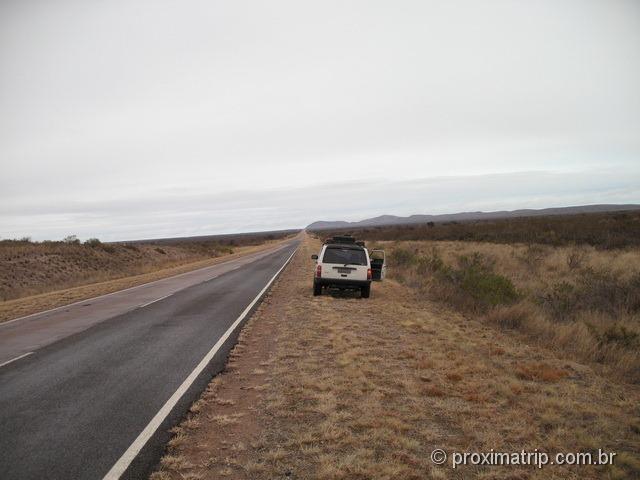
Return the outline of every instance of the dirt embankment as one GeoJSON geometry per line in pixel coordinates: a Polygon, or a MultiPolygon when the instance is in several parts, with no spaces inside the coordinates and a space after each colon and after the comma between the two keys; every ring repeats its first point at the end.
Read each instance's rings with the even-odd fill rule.
{"type": "Polygon", "coordinates": [[[631,478],[640,474],[640,406],[639,388],[600,377],[592,368],[523,342],[521,338],[459,313],[391,280],[373,286],[371,299],[311,295],[312,253],[316,253],[319,244],[309,237],[244,330],[224,373],[215,378],[181,425],[177,427],[158,471],[151,476],[153,480],[193,478],[300,479],[552,478],[631,478]],[[595,452],[599,448],[617,453],[614,466],[545,466],[457,467],[433,465],[429,456],[435,448],[460,452],[513,452],[541,450],[547,452],[595,452]]]}
{"type": "Polygon", "coordinates": [[[5,301],[0,301],[0,322],[101,295],[208,266],[242,255],[270,247],[283,240],[268,240],[255,245],[233,246],[210,243],[193,243],[183,242],[175,245],[131,244],[98,244],[91,245],[75,243],[67,244],[60,242],[39,243],[8,241],[0,242],[0,294],[5,301]]]}

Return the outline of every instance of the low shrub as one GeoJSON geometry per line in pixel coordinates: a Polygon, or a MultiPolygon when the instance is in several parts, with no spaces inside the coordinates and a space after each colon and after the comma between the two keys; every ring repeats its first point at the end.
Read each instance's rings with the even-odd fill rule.
{"type": "Polygon", "coordinates": [[[585,250],[579,250],[575,249],[567,255],[567,265],[570,270],[578,270],[582,268],[587,256],[585,250]]]}
{"type": "Polygon", "coordinates": [[[539,244],[528,244],[524,252],[520,255],[519,259],[524,263],[530,268],[535,268],[542,260],[545,256],[546,252],[544,247],[539,244]]]}
{"type": "Polygon", "coordinates": [[[595,334],[600,344],[615,344],[622,347],[629,348],[636,348],[640,347],[640,334],[631,330],[623,325],[614,324],[607,328],[601,333],[597,333],[595,334]]]}
{"type": "Polygon", "coordinates": [[[635,313],[640,310],[640,274],[637,274],[626,280],[607,270],[599,270],[587,269],[578,281],[579,307],[604,312],[614,316],[621,312],[635,313]]]}
{"type": "Polygon", "coordinates": [[[468,256],[460,256],[456,267],[445,264],[437,250],[433,248],[429,255],[419,255],[407,248],[399,247],[391,251],[390,258],[393,266],[399,267],[393,272],[396,279],[411,286],[420,286],[430,281],[429,291],[434,296],[464,310],[476,310],[485,311],[489,308],[498,305],[507,305],[513,303],[520,297],[511,279],[497,273],[493,269],[494,262],[489,258],[478,253],[468,256]]]}
{"type": "Polygon", "coordinates": [[[484,311],[489,307],[511,304],[518,299],[519,295],[512,281],[508,278],[493,271],[492,262],[476,252],[471,256],[460,256],[458,268],[444,268],[440,270],[439,278],[444,279],[455,285],[474,300],[473,306],[484,311]]]}
{"type": "Polygon", "coordinates": [[[577,301],[577,297],[576,288],[570,283],[563,281],[554,284],[538,298],[538,302],[549,315],[557,320],[565,319],[571,315],[575,308],[577,301]]]}
{"type": "Polygon", "coordinates": [[[89,238],[91,239],[87,239],[84,243],[84,245],[91,247],[98,247],[102,245],[102,242],[97,238],[89,238]]]}
{"type": "Polygon", "coordinates": [[[539,296],[538,300],[542,307],[556,320],[568,320],[572,318],[580,311],[595,311],[605,313],[612,317],[622,313],[634,313],[640,311],[640,274],[636,274],[628,279],[624,279],[606,270],[585,269],[576,282],[571,283],[564,281],[553,284],[546,292],[539,296]]]}
{"type": "Polygon", "coordinates": [[[511,280],[501,275],[490,272],[486,272],[475,270],[471,270],[465,273],[463,280],[461,284],[461,288],[484,305],[493,306],[512,303],[519,297],[511,280]]]}
{"type": "Polygon", "coordinates": [[[404,267],[412,265],[416,263],[417,259],[416,254],[412,251],[406,248],[400,247],[396,247],[391,253],[389,260],[390,264],[394,267],[404,267]]]}
{"type": "Polygon", "coordinates": [[[100,247],[104,252],[109,253],[111,254],[116,252],[116,247],[110,244],[101,243],[100,247]]]}
{"type": "Polygon", "coordinates": [[[420,256],[417,260],[417,273],[421,275],[425,275],[431,273],[433,273],[444,270],[446,266],[444,262],[440,256],[438,250],[434,247],[431,251],[429,255],[424,256],[420,256]]]}

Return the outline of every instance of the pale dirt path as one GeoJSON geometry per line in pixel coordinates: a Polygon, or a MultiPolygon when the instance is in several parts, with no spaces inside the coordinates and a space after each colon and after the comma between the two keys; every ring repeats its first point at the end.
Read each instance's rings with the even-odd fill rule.
{"type": "Polygon", "coordinates": [[[311,296],[312,261],[308,258],[319,249],[317,241],[308,238],[246,328],[224,374],[217,377],[176,432],[160,470],[152,476],[153,480],[190,478],[303,479],[541,478],[630,478],[640,473],[639,449],[640,441],[640,394],[637,388],[604,380],[586,366],[558,358],[547,351],[528,346],[519,339],[420,298],[391,280],[374,284],[371,300],[311,296]],[[615,467],[504,467],[435,467],[428,458],[434,448],[461,451],[513,451],[541,449],[550,452],[589,451],[600,448],[617,452],[615,467]]]}

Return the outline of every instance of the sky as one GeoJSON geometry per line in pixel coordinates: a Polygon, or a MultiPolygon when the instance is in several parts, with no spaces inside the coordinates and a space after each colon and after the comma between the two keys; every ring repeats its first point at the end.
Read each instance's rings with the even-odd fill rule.
{"type": "Polygon", "coordinates": [[[356,220],[384,214],[412,215],[609,203],[640,203],[640,2],[635,0],[443,1],[302,1],[123,0],[5,0],[0,3],[0,238],[59,239],[72,234],[109,240],[199,235],[302,227],[316,220],[356,220]]]}

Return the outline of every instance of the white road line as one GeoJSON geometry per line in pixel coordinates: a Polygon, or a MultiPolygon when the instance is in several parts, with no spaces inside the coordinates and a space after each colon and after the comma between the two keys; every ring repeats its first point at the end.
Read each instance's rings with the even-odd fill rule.
{"type": "Polygon", "coordinates": [[[21,355],[5,362],[1,364],[0,363],[0,368],[5,366],[20,359],[30,355],[34,353],[35,352],[28,352],[26,353],[21,355]]]}
{"type": "Polygon", "coordinates": [[[113,295],[147,286],[170,279],[176,278],[216,267],[229,263],[254,256],[259,256],[264,253],[273,253],[289,245],[283,245],[271,250],[267,249],[228,260],[198,269],[189,271],[172,276],[163,278],[142,284],[90,298],[81,300],[47,310],[38,312],[14,319],[3,322],[0,322],[0,328],[18,321],[25,320],[35,316],[42,315],[87,302],[93,301],[113,295]]]}
{"type": "Polygon", "coordinates": [[[161,425],[181,398],[211,361],[215,355],[229,337],[248,314],[258,301],[288,264],[297,251],[297,247],[280,269],[275,274],[216,343],[179,387],[176,391],[167,401],[144,429],[105,476],[102,480],[118,480],[127,469],[140,451],[161,425]]]}
{"type": "Polygon", "coordinates": [[[174,292],[159,298],[146,303],[139,306],[138,308],[143,308],[147,306],[152,304],[169,297],[169,296],[173,295],[174,292]]]}

